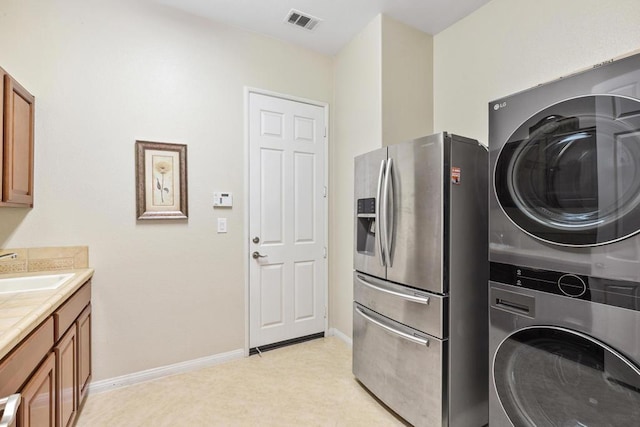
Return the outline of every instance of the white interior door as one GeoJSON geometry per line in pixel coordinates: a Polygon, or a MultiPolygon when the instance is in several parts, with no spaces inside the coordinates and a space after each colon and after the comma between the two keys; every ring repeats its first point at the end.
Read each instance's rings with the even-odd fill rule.
{"type": "Polygon", "coordinates": [[[325,112],[323,107],[250,92],[249,99],[249,177],[250,181],[249,222],[249,261],[250,349],[321,332],[325,329],[326,280],[325,205],[325,112]]]}

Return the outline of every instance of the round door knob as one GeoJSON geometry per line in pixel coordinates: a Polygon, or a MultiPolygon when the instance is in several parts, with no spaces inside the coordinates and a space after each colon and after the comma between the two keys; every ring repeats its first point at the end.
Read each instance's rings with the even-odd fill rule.
{"type": "Polygon", "coordinates": [[[252,254],[252,256],[254,259],[263,258],[261,257],[266,257],[266,255],[261,255],[258,251],[254,251],[252,254]]]}
{"type": "Polygon", "coordinates": [[[252,239],[253,243],[254,243],[256,244],[260,242],[260,238],[257,236],[252,239]]]}

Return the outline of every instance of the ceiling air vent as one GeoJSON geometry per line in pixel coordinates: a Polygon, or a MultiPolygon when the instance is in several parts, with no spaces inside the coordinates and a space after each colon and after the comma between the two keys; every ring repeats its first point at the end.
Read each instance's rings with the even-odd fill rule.
{"type": "Polygon", "coordinates": [[[288,23],[310,31],[313,30],[320,23],[321,19],[312,16],[293,9],[292,9],[284,20],[288,23]]]}

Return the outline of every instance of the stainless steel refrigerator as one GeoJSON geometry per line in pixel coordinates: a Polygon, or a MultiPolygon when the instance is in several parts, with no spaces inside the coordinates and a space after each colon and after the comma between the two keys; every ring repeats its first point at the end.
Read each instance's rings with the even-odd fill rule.
{"type": "Polygon", "coordinates": [[[487,291],[488,269],[487,244],[487,149],[475,140],[446,133],[441,133],[373,151],[355,158],[355,224],[353,342],[353,373],[360,382],[390,408],[415,426],[485,426],[488,420],[488,344],[487,291]]]}

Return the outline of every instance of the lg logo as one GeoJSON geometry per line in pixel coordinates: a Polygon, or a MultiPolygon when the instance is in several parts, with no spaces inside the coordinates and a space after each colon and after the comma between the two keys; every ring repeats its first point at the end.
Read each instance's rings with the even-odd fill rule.
{"type": "Polygon", "coordinates": [[[496,103],[493,107],[494,110],[496,111],[502,108],[506,107],[506,102],[501,102],[503,103],[496,103]]]}

